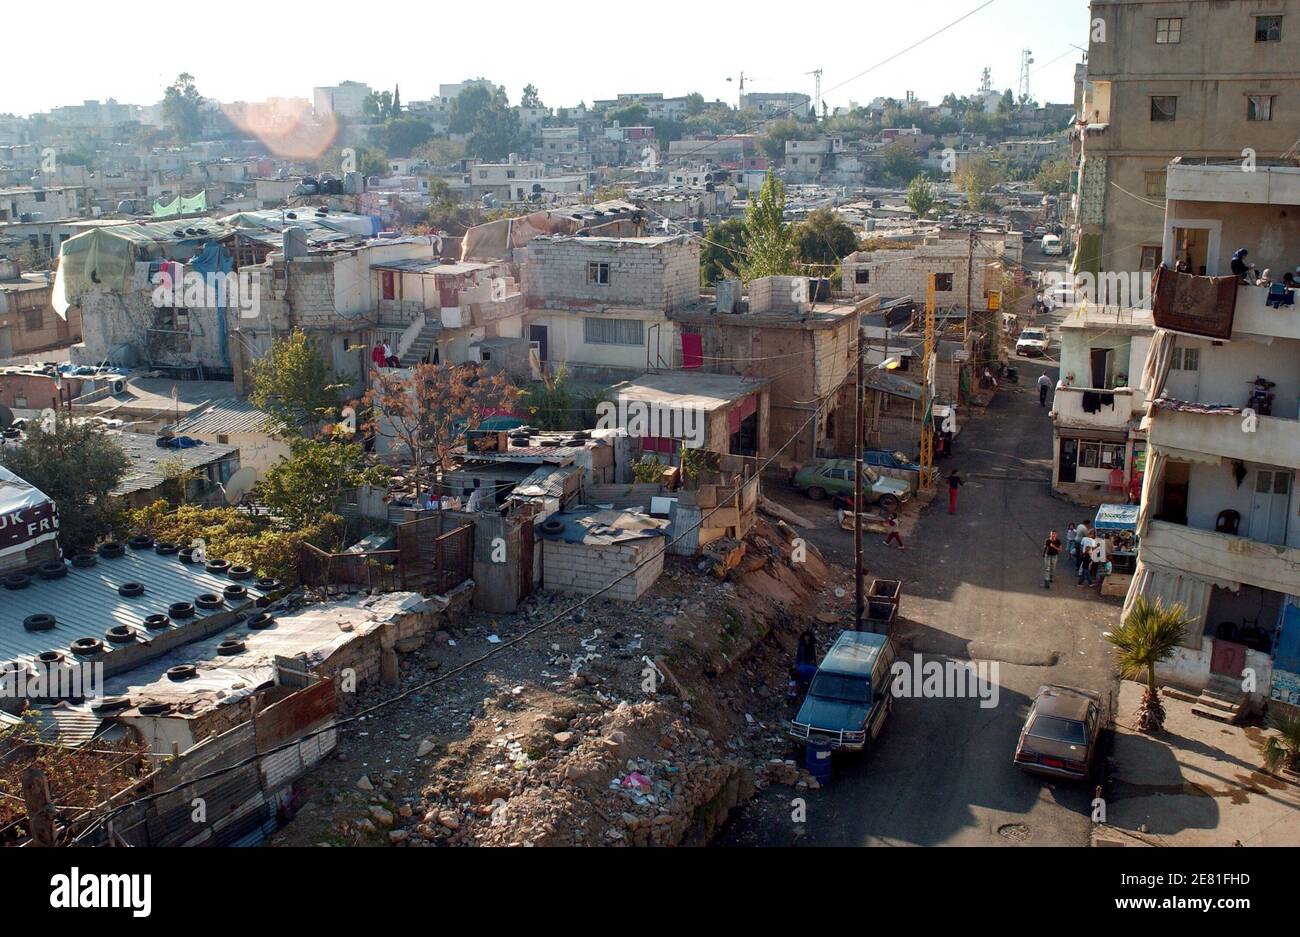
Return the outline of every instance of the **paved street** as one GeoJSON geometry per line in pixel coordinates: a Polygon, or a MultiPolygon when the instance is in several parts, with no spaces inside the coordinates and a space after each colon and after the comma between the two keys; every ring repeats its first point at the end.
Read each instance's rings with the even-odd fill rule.
{"type": "MultiPolygon", "coordinates": [[[[1039,548],[1047,531],[1090,514],[1050,495],[1051,426],[1033,385],[1045,365],[1020,359],[1021,383],[997,395],[984,415],[970,421],[958,438],[955,454],[940,469],[960,468],[967,478],[955,516],[948,516],[946,489],[922,514],[904,553],[882,547],[879,536],[866,538],[869,575],[904,579],[903,615],[898,638],[900,660],[913,654],[998,662],[1000,694],[996,707],[983,710],[974,699],[899,699],[874,752],[837,761],[835,778],[828,788],[807,793],[807,823],[791,823],[791,788],[771,787],[735,817],[716,842],[722,845],[1087,844],[1091,789],[1023,776],[1010,761],[1030,698],[1042,682],[1073,684],[1106,692],[1115,690],[1110,651],[1101,634],[1116,620],[1120,602],[1077,587],[1064,568],[1051,591],[1041,587],[1039,548]]],[[[815,540],[851,563],[851,534],[826,529],[815,540]]]]}

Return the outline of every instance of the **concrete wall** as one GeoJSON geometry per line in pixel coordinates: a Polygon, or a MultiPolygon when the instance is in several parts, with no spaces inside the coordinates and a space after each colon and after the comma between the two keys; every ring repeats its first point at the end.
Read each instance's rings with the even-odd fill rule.
{"type": "Polygon", "coordinates": [[[1105,42],[1095,29],[1088,60],[1089,102],[1085,107],[1088,121],[1108,123],[1106,130],[1088,134],[1084,141],[1085,169],[1080,211],[1085,233],[1101,234],[1102,269],[1138,271],[1142,247],[1162,245],[1164,200],[1146,195],[1145,172],[1162,173],[1173,156],[1241,158],[1242,147],[1252,147],[1260,159],[1278,157],[1294,143],[1297,131],[1292,108],[1300,86],[1295,70],[1295,23],[1300,17],[1300,0],[1281,0],[1270,4],[1205,0],[1178,2],[1094,2],[1091,15],[1103,21],[1105,42]],[[1254,41],[1254,15],[1283,14],[1283,41],[1263,43],[1254,41]],[[1272,121],[1247,121],[1247,93],[1276,94],[1272,121]],[[1175,45],[1155,43],[1156,17],[1182,17],[1181,41],[1175,45]],[[1175,121],[1152,122],[1150,97],[1166,95],[1178,97],[1175,121]],[[1104,217],[1097,218],[1097,203],[1104,217]]]}
{"type": "Polygon", "coordinates": [[[1169,396],[1196,402],[1245,407],[1254,377],[1260,376],[1275,382],[1272,416],[1287,419],[1300,418],[1300,340],[1279,339],[1269,344],[1247,340],[1237,340],[1215,345],[1209,340],[1180,335],[1176,338],[1176,348],[1199,348],[1200,358],[1198,371],[1171,370],[1164,387],[1169,396]]]}
{"type": "MultiPolygon", "coordinates": [[[[1231,254],[1240,247],[1249,250],[1248,261],[1260,271],[1270,269],[1274,278],[1280,280],[1285,272],[1294,272],[1300,257],[1295,245],[1300,244],[1300,207],[1293,205],[1253,205],[1179,200],[1169,202],[1166,226],[1169,232],[1179,227],[1199,227],[1196,221],[1213,220],[1216,224],[1217,240],[1215,256],[1207,257],[1206,275],[1229,275],[1231,254]]],[[[1171,237],[1167,237],[1166,246],[1172,245],[1176,255],[1167,258],[1170,264],[1181,255],[1171,237]]]]}
{"type": "Polygon", "coordinates": [[[971,291],[971,305],[974,310],[988,310],[985,292],[986,265],[1002,253],[1016,254],[1007,248],[1008,242],[999,235],[981,234],[985,246],[976,243],[973,263],[969,258],[970,253],[968,240],[944,238],[909,249],[859,251],[842,260],[843,288],[856,298],[878,294],[884,297],[910,296],[919,303],[925,303],[929,274],[950,274],[952,281],[951,290],[936,289],[936,304],[938,308],[965,307],[967,297],[967,270],[969,264],[973,280],[971,291]],[[859,283],[859,270],[868,272],[868,281],[859,283]]]}
{"type": "Polygon", "coordinates": [[[543,586],[549,590],[581,594],[591,594],[606,586],[616,577],[628,572],[643,562],[647,564],[624,578],[602,595],[622,601],[634,601],[653,585],[662,572],[666,537],[650,537],[615,544],[603,545],[575,544],[556,539],[544,539],[543,544],[543,586]]]}
{"type": "Polygon", "coordinates": [[[529,308],[599,309],[605,307],[644,307],[666,313],[699,300],[699,243],[689,238],[650,239],[542,238],[533,239],[528,246],[528,261],[523,268],[523,289],[529,308]],[[588,265],[591,261],[609,263],[609,283],[588,283],[588,265]]]}
{"type": "Polygon", "coordinates": [[[55,312],[50,303],[52,285],[31,289],[6,289],[0,283],[0,357],[63,347],[80,338],[81,332],[81,311],[76,306],[68,308],[66,320],[55,312]]]}

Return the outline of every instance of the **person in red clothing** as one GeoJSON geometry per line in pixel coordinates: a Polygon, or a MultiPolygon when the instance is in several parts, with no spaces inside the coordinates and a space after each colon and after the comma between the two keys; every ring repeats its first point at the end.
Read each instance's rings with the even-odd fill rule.
{"type": "Polygon", "coordinates": [[[372,350],[371,355],[372,363],[377,367],[384,367],[386,363],[385,356],[385,348],[384,343],[378,342],[372,350]]]}
{"type": "Polygon", "coordinates": [[[950,515],[955,514],[955,510],[957,499],[958,488],[964,484],[964,482],[959,475],[957,469],[953,469],[949,475],[948,481],[950,501],[950,515]]]}
{"type": "Polygon", "coordinates": [[[899,531],[899,524],[896,514],[890,514],[887,520],[888,535],[883,542],[885,546],[889,546],[892,542],[896,542],[900,550],[906,549],[899,531]]]}

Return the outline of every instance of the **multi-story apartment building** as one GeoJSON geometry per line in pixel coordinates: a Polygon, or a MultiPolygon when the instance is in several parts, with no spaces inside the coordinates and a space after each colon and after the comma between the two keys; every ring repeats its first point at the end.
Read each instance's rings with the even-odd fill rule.
{"type": "MultiPolygon", "coordinates": [[[[1138,528],[1138,565],[1125,609],[1141,594],[1183,604],[1193,621],[1185,646],[1163,666],[1169,680],[1224,696],[1300,704],[1300,497],[1295,484],[1300,465],[1300,308],[1284,290],[1161,271],[1153,302],[1155,330],[1143,381],[1148,402],[1148,453],[1138,528]],[[1262,403],[1252,397],[1259,378],[1272,398],[1262,403]]],[[[1207,249],[1194,262],[1210,276],[1229,274],[1230,244],[1257,247],[1263,263],[1294,265],[1300,253],[1300,167],[1260,165],[1245,173],[1237,161],[1192,164],[1177,160],[1169,167],[1163,241],[1168,252],[1182,234],[1195,233],[1207,249]]]]}
{"type": "Polygon", "coordinates": [[[1075,268],[1089,272],[1153,270],[1161,262],[1166,165],[1173,157],[1263,159],[1280,157],[1300,139],[1300,0],[1092,0],[1092,29],[1080,125],[1082,152],[1077,208],[1079,234],[1075,268]]]}
{"type": "Polygon", "coordinates": [[[564,364],[571,373],[592,378],[627,377],[652,368],[679,366],[681,353],[677,327],[670,315],[701,302],[699,284],[699,241],[685,236],[616,237],[576,237],[555,235],[538,237],[529,242],[522,277],[526,311],[524,316],[527,339],[535,342],[541,362],[553,365],[564,364]]]}
{"type": "Polygon", "coordinates": [[[1060,324],[1060,377],[1052,398],[1050,414],[1053,421],[1053,489],[1079,502],[1094,504],[1113,502],[1128,503],[1137,492],[1146,455],[1146,435],[1141,426],[1146,401],[1139,381],[1151,343],[1153,327],[1150,309],[1106,307],[1081,302],[1060,324]]]}

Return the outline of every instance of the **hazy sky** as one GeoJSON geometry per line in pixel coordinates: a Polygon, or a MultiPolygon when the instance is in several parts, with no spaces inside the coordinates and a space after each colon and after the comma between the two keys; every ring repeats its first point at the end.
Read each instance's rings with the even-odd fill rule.
{"type": "MultiPolygon", "coordinates": [[[[995,0],[951,29],[861,77],[854,77],[988,0],[878,0],[849,4],[707,4],[669,0],[638,4],[578,1],[478,4],[360,3],[164,4],[130,10],[98,0],[62,0],[58,28],[43,41],[22,42],[20,29],[5,46],[7,80],[0,85],[0,112],[26,114],[94,98],[149,105],[179,72],[190,71],[203,95],[225,101],[310,96],[312,87],[352,79],[390,90],[397,83],[405,100],[431,97],[439,84],[481,75],[505,86],[514,104],[526,82],[536,84],[546,105],[560,106],[637,91],[692,92],[735,103],[739,73],[746,74],[746,91],[813,91],[812,69],[823,67],[823,96],[831,107],[881,96],[902,97],[907,89],[935,104],[949,89],[967,93],[977,89],[982,67],[991,67],[994,88],[1018,87],[1020,49],[1031,48],[1036,58],[1030,89],[1039,101],[1071,101],[1073,68],[1082,55],[1070,43],[1087,46],[1087,0],[995,0]],[[12,80],[23,74],[40,80],[12,80]]],[[[30,15],[8,4],[0,13],[0,24],[30,15]]]]}

